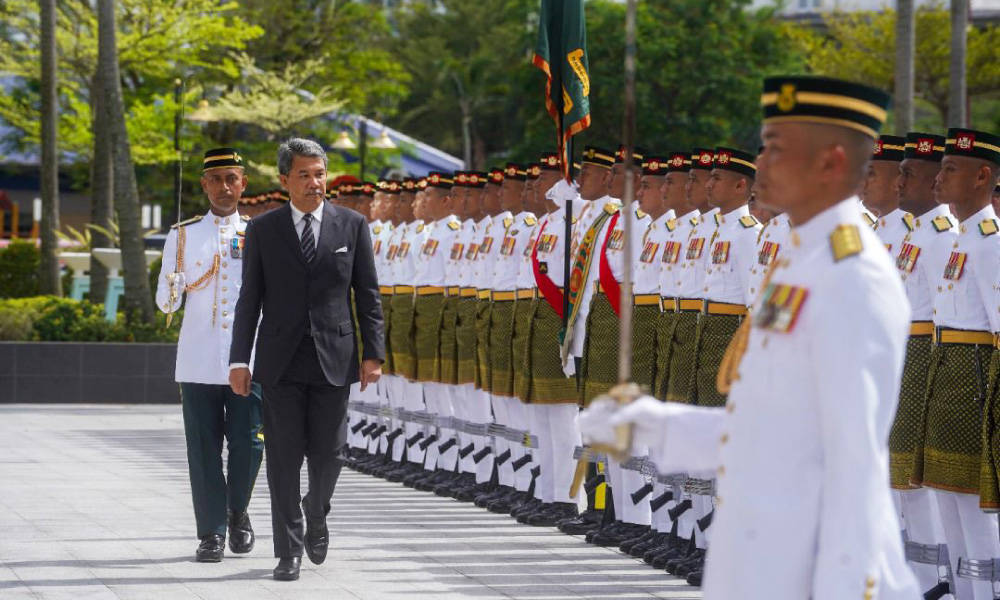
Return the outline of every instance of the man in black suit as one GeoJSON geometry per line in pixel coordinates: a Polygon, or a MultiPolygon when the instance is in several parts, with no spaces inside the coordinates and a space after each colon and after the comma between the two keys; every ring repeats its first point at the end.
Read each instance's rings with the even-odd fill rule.
{"type": "Polygon", "coordinates": [[[298,580],[303,549],[315,565],[324,562],[329,541],[326,519],[334,489],[343,464],[349,385],[359,381],[363,389],[379,379],[384,358],[383,319],[371,240],[365,219],[358,213],[325,202],[327,156],[320,145],[307,139],[291,139],[279,146],[278,167],[282,185],[289,193],[290,203],[253,219],[247,226],[242,284],[235,314],[230,361],[230,382],[234,393],[248,395],[252,376],[247,366],[257,337],[254,380],[262,385],[267,476],[270,489],[275,556],[280,559],[273,578],[280,580],[298,580]],[[300,498],[300,471],[304,457],[308,458],[308,494],[300,498]],[[359,327],[363,351],[360,367],[354,327],[359,327]],[[352,318],[352,290],[356,317],[352,318]],[[303,511],[306,528],[303,536],[303,511]]]}

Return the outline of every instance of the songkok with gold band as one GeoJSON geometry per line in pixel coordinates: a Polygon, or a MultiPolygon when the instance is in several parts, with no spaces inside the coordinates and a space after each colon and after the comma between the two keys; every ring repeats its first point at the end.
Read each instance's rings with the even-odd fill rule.
{"type": "Polygon", "coordinates": [[[354,184],[354,193],[367,197],[374,197],[376,189],[376,184],[372,182],[366,182],[368,181],[354,184]]]}
{"type": "Polygon", "coordinates": [[[489,171],[487,183],[495,185],[501,185],[504,179],[504,169],[494,168],[489,171]]]}
{"type": "Polygon", "coordinates": [[[504,172],[504,178],[517,181],[526,181],[527,178],[526,166],[515,163],[507,163],[504,172]]]}
{"type": "Polygon", "coordinates": [[[962,156],[983,159],[1000,165],[1000,137],[985,132],[960,128],[949,128],[944,155],[962,156]]]}
{"type": "Polygon", "coordinates": [[[231,167],[244,168],[243,159],[234,148],[223,147],[209,150],[204,153],[203,171],[220,168],[233,168],[231,167]]]}
{"type": "Polygon", "coordinates": [[[485,188],[488,178],[488,174],[484,172],[471,172],[467,174],[469,177],[468,182],[468,186],[474,188],[485,188]]]}
{"type": "Polygon", "coordinates": [[[457,171],[454,176],[454,187],[466,187],[468,183],[468,173],[463,171],[457,171]]]}
{"type": "Polygon", "coordinates": [[[540,164],[541,166],[541,170],[557,171],[561,171],[561,162],[558,154],[551,152],[543,152],[541,158],[540,164]]]}
{"type": "Polygon", "coordinates": [[[537,179],[541,174],[542,167],[540,163],[529,163],[526,168],[527,174],[528,179],[537,179]]]}
{"type": "Polygon", "coordinates": [[[763,110],[763,124],[790,122],[831,125],[844,127],[858,131],[874,139],[878,139],[880,130],[886,119],[890,97],[884,91],[864,85],[831,78],[804,76],[779,76],[765,79],[761,103],[763,110]]]}
{"type": "MultiPolygon", "coordinates": [[[[643,149],[637,147],[632,150],[633,163],[637,164],[641,164],[643,157],[643,155],[648,152],[643,149]]],[[[615,163],[624,163],[626,155],[626,149],[624,145],[619,145],[615,155],[615,163]]]]}
{"type": "Polygon", "coordinates": [[[733,172],[748,177],[755,178],[757,169],[755,163],[756,158],[750,153],[737,149],[722,147],[717,147],[714,154],[713,169],[718,169],[733,172]]]}
{"type": "Polygon", "coordinates": [[[694,148],[690,156],[691,163],[690,168],[693,169],[710,170],[713,168],[714,158],[714,152],[712,149],[702,148],[694,148]]]}
{"type": "Polygon", "coordinates": [[[669,154],[669,163],[668,170],[671,172],[689,172],[692,164],[692,154],[687,152],[674,151],[669,154]]]}
{"type": "Polygon", "coordinates": [[[614,154],[605,149],[593,146],[586,146],[583,153],[582,160],[583,165],[589,164],[609,169],[614,165],[615,158],[614,154]]]}
{"type": "Polygon", "coordinates": [[[946,140],[944,136],[917,132],[908,132],[905,138],[905,146],[904,157],[907,159],[916,159],[939,163],[944,156],[946,140]]]}
{"type": "Polygon", "coordinates": [[[354,188],[353,184],[349,183],[342,183],[338,185],[338,192],[339,196],[345,196],[354,193],[354,188]]]}
{"type": "Polygon", "coordinates": [[[451,189],[454,183],[454,179],[449,175],[445,173],[431,171],[427,177],[427,187],[430,188],[451,189]]]}
{"type": "Polygon", "coordinates": [[[420,191],[426,190],[428,185],[427,177],[423,177],[418,180],[416,186],[417,190],[420,191]]]}
{"type": "Polygon", "coordinates": [[[401,192],[402,188],[402,182],[395,180],[387,180],[383,189],[384,193],[392,195],[397,195],[401,192]]]}
{"type": "Polygon", "coordinates": [[[415,192],[417,188],[417,179],[410,177],[405,177],[402,183],[402,192],[415,192]]]}
{"type": "Polygon", "coordinates": [[[655,155],[650,156],[646,156],[641,164],[643,176],[664,176],[668,173],[670,158],[655,155]]]}
{"type": "Polygon", "coordinates": [[[906,139],[899,136],[887,135],[883,135],[876,141],[873,153],[872,160],[877,161],[900,162],[905,158],[906,139]]]}

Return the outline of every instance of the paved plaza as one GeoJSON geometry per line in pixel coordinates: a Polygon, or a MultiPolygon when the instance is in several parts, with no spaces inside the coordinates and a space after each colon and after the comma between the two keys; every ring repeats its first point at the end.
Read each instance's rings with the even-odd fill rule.
{"type": "Polygon", "coordinates": [[[266,480],[263,467],[249,511],[257,534],[257,546],[249,556],[228,555],[220,565],[193,562],[195,545],[180,406],[0,405],[0,598],[133,599],[200,598],[254,600],[259,598],[400,600],[517,598],[529,600],[564,599],[701,598],[700,594],[681,581],[614,550],[596,547],[552,529],[528,527],[468,505],[345,470],[335,495],[330,519],[331,545],[328,560],[318,568],[304,559],[301,581],[288,583],[271,580],[273,565],[266,480]]]}

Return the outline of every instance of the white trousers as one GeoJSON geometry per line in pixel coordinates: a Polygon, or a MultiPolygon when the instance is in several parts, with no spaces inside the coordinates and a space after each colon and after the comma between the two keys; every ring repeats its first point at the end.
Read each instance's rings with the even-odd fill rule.
{"type": "Polygon", "coordinates": [[[957,600],[994,600],[994,583],[987,581],[976,581],[957,577],[957,567],[959,558],[986,560],[1000,558],[1000,531],[998,527],[997,515],[985,513],[979,508],[979,495],[961,494],[939,490],[933,490],[937,504],[945,539],[948,546],[956,583],[957,600]]]}

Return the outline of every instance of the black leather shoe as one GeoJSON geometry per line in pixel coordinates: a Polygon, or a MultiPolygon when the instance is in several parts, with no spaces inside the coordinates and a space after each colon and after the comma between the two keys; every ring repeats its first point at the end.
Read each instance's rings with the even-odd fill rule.
{"type": "Polygon", "coordinates": [[[273,571],[273,579],[280,581],[294,581],[299,579],[299,575],[301,563],[301,557],[287,557],[285,558],[280,558],[278,564],[273,571]]]}
{"type": "Polygon", "coordinates": [[[202,538],[196,553],[196,562],[215,563],[221,562],[224,553],[225,541],[225,537],[217,534],[211,534],[202,538]]]}
{"type": "Polygon", "coordinates": [[[526,499],[526,493],[513,490],[513,493],[506,495],[491,503],[487,506],[487,510],[493,513],[500,514],[509,514],[512,508],[526,499]]]}
{"type": "Polygon", "coordinates": [[[475,498],[474,503],[477,507],[483,508],[487,508],[488,504],[510,493],[514,489],[506,486],[498,486],[495,490],[478,496],[475,498]]]}
{"type": "Polygon", "coordinates": [[[323,563],[326,559],[329,542],[329,534],[325,516],[321,519],[312,519],[306,516],[306,532],[304,542],[305,550],[308,557],[313,564],[319,565],[323,563]]]}
{"type": "MultiPolygon", "coordinates": [[[[552,503],[544,503],[540,501],[536,501],[538,502],[526,504],[521,510],[517,511],[515,518],[518,523],[524,524],[528,524],[529,518],[544,513],[551,507],[552,503]]],[[[512,511],[512,516],[514,516],[514,511],[512,511]]]]}
{"type": "Polygon", "coordinates": [[[482,495],[488,493],[489,489],[489,482],[484,482],[457,490],[453,497],[460,502],[471,502],[482,495]]]}
{"type": "Polygon", "coordinates": [[[650,530],[641,536],[629,539],[624,541],[619,545],[619,549],[626,554],[631,554],[632,549],[636,546],[644,544],[656,537],[660,535],[658,531],[650,530]]]}
{"type": "Polygon", "coordinates": [[[578,516],[578,509],[576,504],[556,502],[551,504],[543,511],[529,516],[526,521],[528,525],[535,526],[554,527],[562,522],[572,519],[578,516]]]}
{"type": "Polygon", "coordinates": [[[692,572],[687,576],[686,581],[690,586],[697,587],[701,587],[702,583],[703,570],[697,570],[692,572]]]}
{"type": "Polygon", "coordinates": [[[228,518],[228,526],[229,546],[231,551],[235,554],[245,554],[251,552],[254,547],[255,541],[255,535],[250,522],[248,514],[243,511],[229,511],[228,518]]]}

